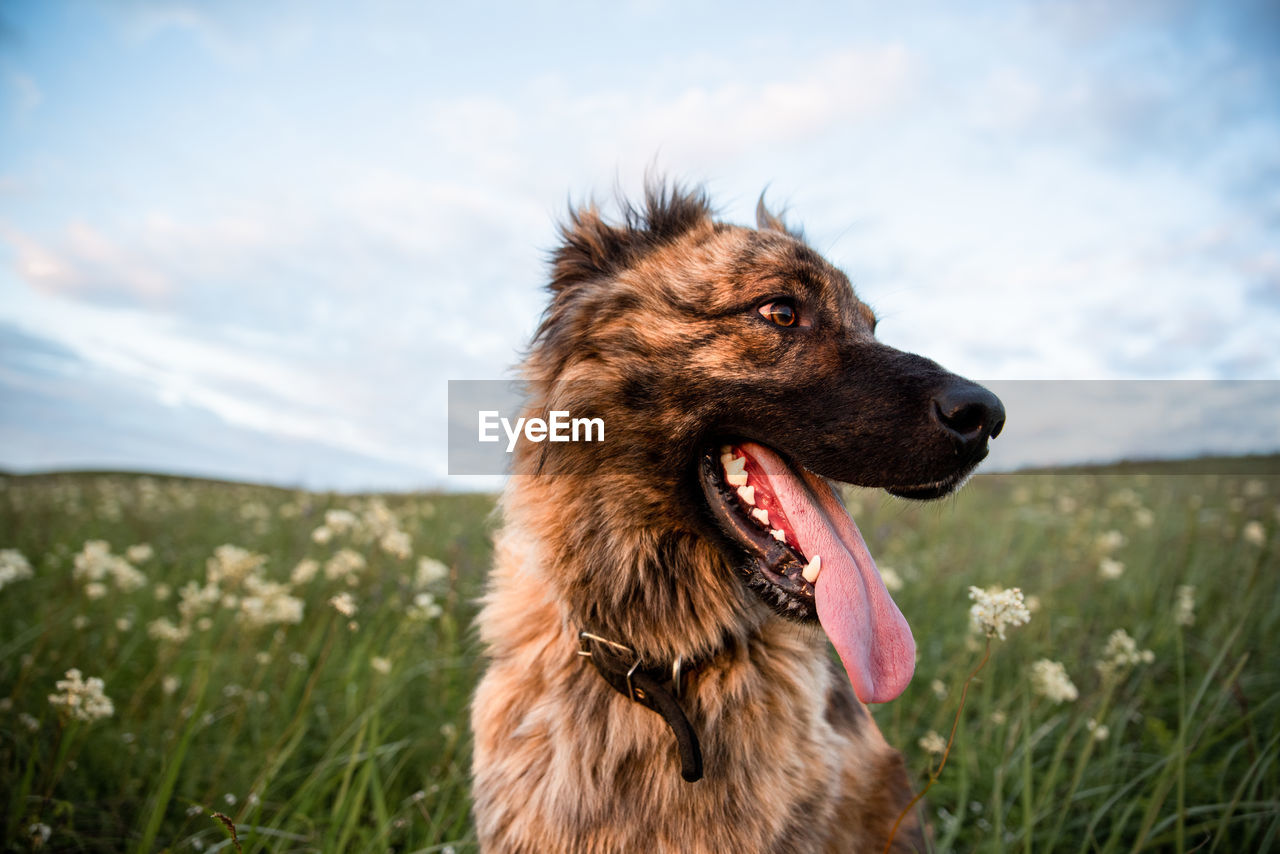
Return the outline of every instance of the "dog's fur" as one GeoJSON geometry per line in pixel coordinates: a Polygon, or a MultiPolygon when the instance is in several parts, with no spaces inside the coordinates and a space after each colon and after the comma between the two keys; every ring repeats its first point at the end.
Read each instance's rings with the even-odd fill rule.
{"type": "MultiPolygon", "coordinates": [[[[744,553],[715,522],[697,477],[699,455],[725,435],[755,438],[825,477],[930,498],[952,489],[980,458],[939,437],[920,403],[953,377],[925,359],[893,350],[873,340],[874,314],[855,297],[847,279],[760,205],[756,230],[715,222],[703,194],[652,184],[641,209],[624,206],[621,222],[608,223],[593,206],[572,213],[552,262],[551,300],[524,364],[529,416],[562,409],[605,419],[607,443],[520,443],[500,510],[504,521],[478,627],[490,661],[473,702],[475,821],[483,850],[494,852],[878,852],[912,793],[901,755],[886,743],[815,624],[781,617],[743,575],[744,553]],[[681,703],[700,739],[707,774],[696,783],[682,781],[673,735],[659,716],[612,689],[577,651],[582,628],[627,643],[647,662],[692,662],[681,703]],[[780,294],[797,299],[812,322],[801,335],[760,321],[757,305],[780,294]]],[[[910,816],[896,835],[895,850],[922,849],[921,828],[910,816]]]]}

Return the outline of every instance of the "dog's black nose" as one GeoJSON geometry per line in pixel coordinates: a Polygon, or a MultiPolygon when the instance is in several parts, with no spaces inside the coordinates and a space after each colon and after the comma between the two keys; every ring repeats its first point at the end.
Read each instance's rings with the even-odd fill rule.
{"type": "Polygon", "coordinates": [[[982,445],[990,438],[995,438],[1002,430],[1005,419],[1005,409],[997,396],[982,386],[963,380],[950,384],[933,397],[933,414],[940,425],[955,436],[965,450],[982,445]]]}

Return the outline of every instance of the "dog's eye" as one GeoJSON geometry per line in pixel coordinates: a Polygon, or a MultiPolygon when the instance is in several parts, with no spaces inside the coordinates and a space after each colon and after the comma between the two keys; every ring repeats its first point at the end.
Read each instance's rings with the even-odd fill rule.
{"type": "Polygon", "coordinates": [[[794,302],[789,299],[780,299],[770,301],[760,306],[758,310],[763,317],[776,325],[783,327],[791,327],[796,325],[799,319],[799,314],[794,302]]]}

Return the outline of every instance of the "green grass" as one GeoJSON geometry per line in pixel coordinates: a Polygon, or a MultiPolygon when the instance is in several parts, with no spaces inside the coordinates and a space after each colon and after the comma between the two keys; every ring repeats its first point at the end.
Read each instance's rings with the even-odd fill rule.
{"type": "MultiPolygon", "coordinates": [[[[35,572],[0,589],[0,830],[6,850],[27,850],[34,826],[47,825],[50,849],[87,851],[236,850],[215,812],[233,821],[243,851],[474,851],[469,819],[467,701],[480,669],[470,625],[488,559],[492,499],[484,496],[340,496],[174,478],[82,474],[4,478],[0,491],[0,547],[21,550],[35,572]],[[244,600],[266,581],[287,583],[300,560],[326,561],[344,547],[360,553],[369,565],[351,576],[296,581],[287,589],[303,603],[300,622],[258,625],[246,619],[244,600]],[[136,562],[147,583],[127,592],[107,573],[98,589],[74,572],[76,556],[90,540],[106,540],[114,554],[147,542],[155,555],[136,562]],[[104,680],[115,714],[93,722],[72,721],[47,699],[70,667],[104,680]],[[208,560],[228,542],[264,557],[262,566],[223,579],[201,609],[179,610],[180,588],[209,590],[208,560]],[[338,507],[363,517],[353,530],[317,544],[311,534],[338,507]],[[191,633],[184,641],[158,641],[147,628],[162,617],[191,633]],[[448,565],[447,578],[416,579],[417,559],[427,555],[448,565]],[[412,556],[397,556],[378,544],[387,530],[407,534],[412,556]],[[359,609],[347,618],[328,603],[345,590],[359,609]]],[[[905,581],[895,596],[915,631],[920,657],[916,678],[901,699],[874,710],[888,741],[903,748],[919,787],[937,762],[918,743],[929,730],[948,735],[965,678],[982,657],[983,643],[969,632],[967,586],[1019,586],[1040,603],[1030,622],[992,645],[990,660],[971,685],[948,764],[922,805],[938,851],[1259,851],[1280,846],[1280,625],[1277,543],[1280,483],[1273,460],[1219,475],[1165,465],[1155,477],[1133,470],[979,476],[957,497],[935,505],[908,504],[858,490],[849,496],[872,552],[905,581]],[[1155,657],[1106,679],[1094,668],[1110,633],[1122,627],[1155,657]],[[1032,692],[1027,673],[1039,657],[1064,663],[1079,698],[1058,705],[1032,692]],[[1184,628],[1173,620],[1177,586],[1195,585],[1195,623],[1184,628]],[[1097,570],[1104,555],[1125,564],[1122,575],[1108,581],[1097,570]],[[1089,721],[1110,731],[1099,740],[1089,721]]]]}

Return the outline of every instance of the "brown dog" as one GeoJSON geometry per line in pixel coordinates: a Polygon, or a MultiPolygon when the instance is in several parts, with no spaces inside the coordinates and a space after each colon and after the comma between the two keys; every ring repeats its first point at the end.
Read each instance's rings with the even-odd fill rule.
{"type": "MultiPolygon", "coordinates": [[[[919,499],[943,496],[963,483],[1003,424],[1004,410],[995,396],[926,360],[877,343],[872,311],[855,297],[848,280],[759,205],[757,230],[715,222],[704,195],[651,185],[642,210],[625,206],[622,222],[609,224],[591,207],[572,214],[553,259],[551,299],[524,366],[530,418],[560,411],[602,418],[607,442],[519,442],[501,509],[504,522],[479,627],[490,661],[473,702],[475,820],[483,850],[498,852],[879,852],[911,792],[900,754],[886,743],[862,702],[885,702],[902,692],[914,669],[914,642],[828,478],[919,499]],[[845,667],[828,656],[829,637],[845,667]]],[[[895,850],[922,849],[921,828],[910,818],[896,835],[895,850]]]]}

